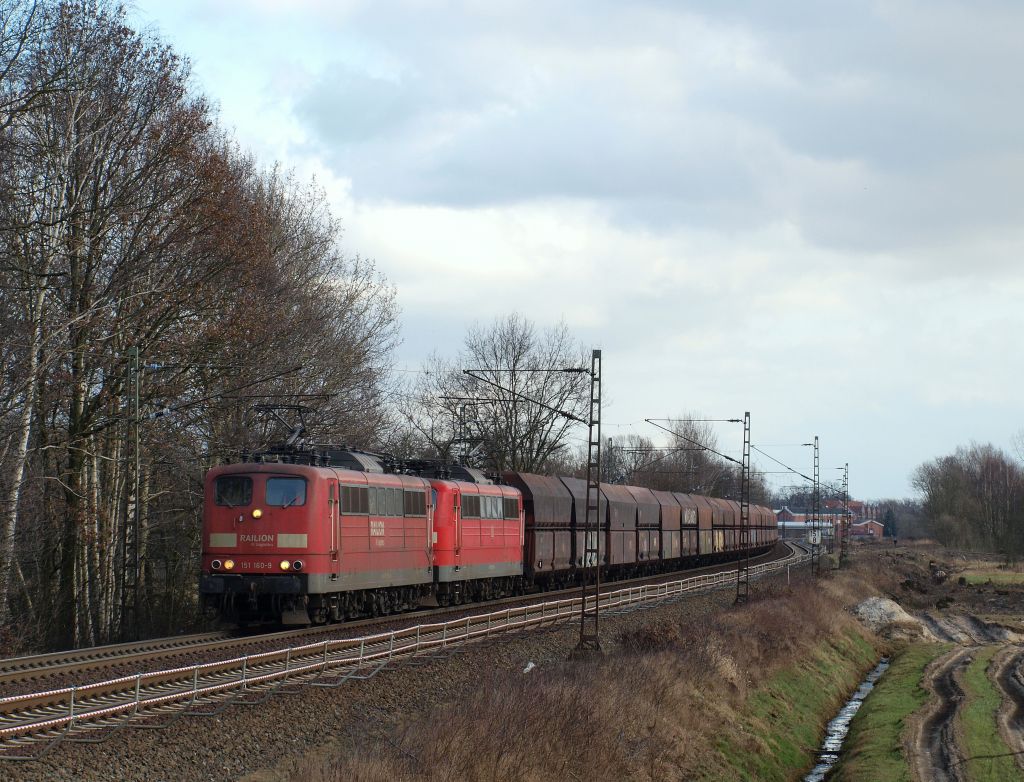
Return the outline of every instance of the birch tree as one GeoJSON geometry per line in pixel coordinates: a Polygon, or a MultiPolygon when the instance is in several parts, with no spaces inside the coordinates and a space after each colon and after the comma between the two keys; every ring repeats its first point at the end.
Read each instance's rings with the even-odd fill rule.
{"type": "Polygon", "coordinates": [[[387,415],[390,353],[397,340],[395,292],[370,261],[342,253],[340,222],[328,210],[323,192],[274,167],[265,172],[216,126],[205,100],[190,89],[188,64],[155,37],[131,30],[122,4],[100,0],[28,3],[0,0],[0,73],[5,74],[0,109],[0,308],[0,493],[3,537],[0,543],[0,647],[61,646],[109,641],[127,633],[163,633],[194,625],[202,475],[207,467],[262,443],[253,428],[252,407],[276,400],[317,400],[311,436],[372,447],[380,438],[387,415]],[[138,425],[131,401],[128,354],[134,348],[140,357],[138,425]],[[133,430],[139,425],[139,470],[134,470],[133,430]],[[135,615],[131,575],[137,572],[140,603],[135,615]]]}

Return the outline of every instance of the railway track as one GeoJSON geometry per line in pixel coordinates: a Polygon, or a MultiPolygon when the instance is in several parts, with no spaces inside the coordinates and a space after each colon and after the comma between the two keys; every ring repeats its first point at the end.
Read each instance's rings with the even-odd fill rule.
{"type": "MultiPolygon", "coordinates": [[[[125,728],[144,729],[159,727],[186,714],[211,716],[236,703],[256,703],[301,685],[337,688],[348,680],[369,678],[388,665],[420,657],[445,655],[462,645],[524,629],[554,626],[579,616],[582,607],[580,597],[551,598],[556,593],[546,593],[540,601],[495,608],[488,603],[486,612],[355,637],[311,640],[235,657],[116,677],[105,681],[65,686],[0,698],[0,758],[31,760],[42,757],[63,740],[95,742],[125,728]]],[[[627,611],[735,583],[734,566],[681,579],[631,585],[621,581],[600,595],[600,610],[608,612],[627,611]]],[[[793,546],[785,557],[750,566],[754,578],[810,560],[793,546]]]]}
{"type": "MultiPolygon", "coordinates": [[[[573,595],[579,592],[578,586],[567,589],[522,595],[479,603],[472,603],[444,608],[428,608],[406,613],[305,628],[245,635],[228,632],[215,632],[157,639],[0,660],[0,697],[29,693],[32,688],[49,683],[53,689],[91,672],[106,672],[121,676],[134,673],[133,666],[172,660],[197,662],[199,656],[234,656],[246,649],[259,651],[307,639],[311,641],[327,636],[342,637],[354,635],[372,627],[414,624],[430,619],[462,615],[488,607],[503,607],[573,595]]],[[[735,562],[602,584],[603,592],[630,586],[676,579],[683,573],[697,575],[735,569],[735,562]]],[[[751,560],[754,564],[773,561],[784,555],[785,545],[751,560]]]]}
{"type": "Polygon", "coordinates": [[[68,651],[4,659],[0,661],[0,686],[16,682],[31,681],[65,673],[94,669],[100,669],[109,665],[156,659],[233,638],[230,632],[212,632],[147,640],[142,642],[105,645],[68,651]]]}

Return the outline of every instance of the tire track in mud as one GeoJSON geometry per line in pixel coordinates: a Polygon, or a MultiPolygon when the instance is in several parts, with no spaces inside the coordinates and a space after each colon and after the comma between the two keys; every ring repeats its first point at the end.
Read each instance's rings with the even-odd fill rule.
{"type": "Polygon", "coordinates": [[[954,643],[960,645],[968,645],[974,642],[973,638],[965,633],[961,629],[945,619],[941,620],[924,611],[918,616],[935,639],[942,642],[954,643]]]}
{"type": "Polygon", "coordinates": [[[1015,758],[1017,765],[1024,769],[1024,648],[1016,647],[1002,658],[998,666],[993,672],[993,680],[1003,693],[1003,705],[998,712],[997,720],[1002,737],[1012,751],[1018,753],[1015,758]]]}
{"type": "Polygon", "coordinates": [[[952,652],[940,659],[926,676],[926,686],[934,693],[935,698],[919,727],[916,757],[918,779],[928,782],[966,782],[966,776],[956,730],[957,716],[964,699],[964,692],[958,680],[963,670],[972,659],[969,649],[960,649],[952,652]]]}

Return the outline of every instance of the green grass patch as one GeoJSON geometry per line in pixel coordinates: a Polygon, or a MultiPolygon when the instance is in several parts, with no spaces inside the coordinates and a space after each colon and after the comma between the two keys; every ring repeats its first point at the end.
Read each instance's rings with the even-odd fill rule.
{"type": "Polygon", "coordinates": [[[1024,573],[1008,571],[986,571],[982,572],[969,572],[962,574],[967,583],[973,585],[989,583],[1003,585],[1024,584],[1024,573]]]}
{"type": "Polygon", "coordinates": [[[993,656],[999,649],[993,646],[980,649],[964,673],[966,703],[962,712],[962,722],[967,771],[973,782],[1001,782],[1024,779],[1012,757],[1008,756],[1010,749],[1003,741],[999,733],[996,721],[996,714],[1001,704],[1001,694],[987,674],[993,656]]]}
{"type": "Polygon", "coordinates": [[[793,779],[795,772],[808,769],[814,760],[812,752],[819,746],[825,725],[835,714],[863,676],[877,661],[878,654],[871,644],[855,633],[847,631],[819,644],[813,652],[781,670],[750,696],[745,709],[743,730],[738,735],[757,735],[762,741],[754,743],[737,739],[735,735],[723,736],[716,746],[729,767],[728,778],[762,782],[793,779]]]}
{"type": "Polygon", "coordinates": [[[919,643],[908,646],[895,655],[888,671],[884,674],[853,719],[844,749],[845,754],[834,776],[835,780],[885,780],[889,782],[910,781],[912,777],[908,762],[903,753],[902,738],[907,719],[927,701],[928,693],[922,686],[924,669],[934,659],[949,650],[949,645],[919,643]]]}

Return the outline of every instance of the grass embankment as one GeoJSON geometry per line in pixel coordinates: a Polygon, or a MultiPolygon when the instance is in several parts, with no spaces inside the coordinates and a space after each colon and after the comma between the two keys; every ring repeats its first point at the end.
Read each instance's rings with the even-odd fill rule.
{"type": "Polygon", "coordinates": [[[1008,571],[969,571],[964,573],[963,577],[969,585],[975,585],[991,583],[994,585],[1001,585],[1024,584],[1024,573],[1020,572],[1008,571]]]}
{"type": "Polygon", "coordinates": [[[1003,782],[1024,778],[1010,753],[1010,749],[1001,738],[996,721],[996,716],[1001,704],[1001,695],[987,674],[992,659],[1000,647],[990,646],[979,650],[965,672],[964,683],[966,701],[962,714],[965,762],[969,777],[975,782],[1003,782]]]}
{"type": "Polygon", "coordinates": [[[809,656],[777,672],[749,699],[743,720],[745,732],[753,732],[762,737],[763,745],[746,746],[731,736],[720,743],[719,748],[728,765],[721,775],[721,779],[768,780],[792,778],[793,770],[807,767],[810,749],[820,746],[823,719],[830,719],[860,681],[865,670],[877,662],[878,651],[857,632],[846,630],[839,635],[815,646],[809,656]]]}
{"type": "Polygon", "coordinates": [[[599,659],[545,666],[530,673],[503,671],[484,674],[473,691],[403,720],[384,741],[350,744],[312,759],[295,770],[293,778],[335,782],[359,780],[555,779],[560,780],[790,780],[811,766],[824,726],[879,655],[876,643],[842,607],[867,595],[867,570],[787,588],[758,585],[757,598],[747,605],[693,623],[670,619],[663,608],[658,620],[633,620],[599,659]]]}
{"type": "Polygon", "coordinates": [[[889,669],[879,681],[852,721],[843,759],[834,776],[835,780],[885,780],[889,782],[899,782],[911,779],[911,771],[903,750],[903,736],[908,718],[927,701],[929,694],[922,686],[924,671],[929,663],[949,649],[948,645],[917,643],[905,647],[894,655],[889,669]]]}

